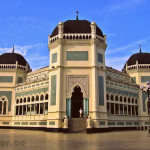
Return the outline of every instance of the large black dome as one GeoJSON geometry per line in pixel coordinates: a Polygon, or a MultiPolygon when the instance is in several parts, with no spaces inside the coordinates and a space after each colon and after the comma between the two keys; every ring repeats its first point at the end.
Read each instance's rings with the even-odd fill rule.
{"type": "MultiPolygon", "coordinates": [[[[137,60],[138,62],[138,64],[150,64],[150,53],[144,53],[140,52],[140,53],[133,54],[128,60],[127,62],[126,62],[128,66],[135,65],[137,60]]],[[[126,65],[125,63],[124,68],[125,70],[126,65]]]]}
{"type": "MultiPolygon", "coordinates": [[[[92,23],[86,20],[69,20],[65,22],[64,23],[64,33],[91,33],[91,29],[90,24],[92,23]]],[[[102,37],[104,37],[103,33],[102,32],[98,26],[96,28],[96,34],[102,37]]],[[[54,36],[58,35],[58,25],[53,31],[51,36],[53,37],[54,36]]]]}
{"type": "Polygon", "coordinates": [[[1,55],[0,56],[0,64],[16,64],[16,61],[18,61],[18,65],[26,66],[27,63],[30,69],[30,67],[28,63],[23,56],[17,53],[5,53],[1,55]]]}

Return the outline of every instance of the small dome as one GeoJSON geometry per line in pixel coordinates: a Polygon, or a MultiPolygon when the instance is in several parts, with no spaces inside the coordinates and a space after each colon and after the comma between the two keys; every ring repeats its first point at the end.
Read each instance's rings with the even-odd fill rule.
{"type": "MultiPolygon", "coordinates": [[[[64,23],[64,33],[91,33],[91,29],[90,24],[92,23],[86,20],[69,20],[65,22],[64,23]]],[[[104,37],[103,33],[102,32],[98,26],[96,28],[96,34],[102,37],[104,37]]],[[[58,25],[53,31],[51,36],[53,37],[54,36],[58,35],[58,25]]]]}
{"type": "MultiPolygon", "coordinates": [[[[137,60],[138,62],[138,64],[150,64],[150,53],[144,53],[140,52],[140,53],[133,54],[128,60],[127,62],[126,62],[128,66],[135,65],[137,60]]],[[[126,67],[126,64],[125,64],[123,69],[127,68],[126,67]]]]}
{"type": "Polygon", "coordinates": [[[5,53],[1,55],[0,56],[0,64],[16,64],[16,61],[18,61],[18,65],[26,66],[27,63],[30,69],[30,67],[28,63],[23,56],[17,53],[5,53]]]}

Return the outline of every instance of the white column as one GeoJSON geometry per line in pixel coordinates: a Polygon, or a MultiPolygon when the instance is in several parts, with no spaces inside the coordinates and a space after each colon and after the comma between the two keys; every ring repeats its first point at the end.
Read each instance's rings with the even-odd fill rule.
{"type": "Polygon", "coordinates": [[[34,104],[34,116],[36,113],[36,104],[34,104]]]}
{"type": "Polygon", "coordinates": [[[97,70],[96,65],[97,67],[97,62],[96,55],[97,57],[96,46],[96,24],[97,23],[93,22],[91,24],[91,37],[92,35],[91,44],[91,48],[92,62],[91,67],[92,65],[92,105],[93,109],[92,107],[93,113],[93,119],[97,119],[98,115],[98,104],[99,106],[98,99],[98,77],[97,70]]]}
{"type": "Polygon", "coordinates": [[[43,108],[44,106],[43,113],[44,115],[45,113],[45,101],[43,104],[44,104],[43,108]]]}
{"type": "MultiPolygon", "coordinates": [[[[62,68],[60,68],[62,67],[58,68],[57,75],[57,82],[56,80],[57,86],[57,91],[56,89],[57,94],[56,98],[57,102],[56,103],[57,107],[57,111],[60,112],[62,112],[62,102],[63,104],[62,95],[62,87],[63,77],[62,72],[62,68]]],[[[59,114],[59,118],[57,119],[61,119],[61,114],[59,114]]]]}
{"type": "MultiPolygon", "coordinates": [[[[57,63],[58,70],[57,71],[56,88],[57,86],[56,93],[57,93],[56,98],[56,103],[57,107],[56,105],[57,109],[56,107],[58,114],[58,118],[57,118],[58,120],[62,119],[62,110],[63,112],[62,108],[63,102],[62,96],[63,98],[62,91],[63,75],[63,68],[62,70],[63,62],[63,29],[64,27],[63,22],[59,22],[58,27],[58,40],[59,44],[57,54],[58,54],[57,63]]],[[[61,124],[59,120],[58,127],[61,127],[61,124]]]]}
{"type": "Polygon", "coordinates": [[[27,104],[26,106],[26,116],[27,114],[27,104]]]}
{"type": "Polygon", "coordinates": [[[4,101],[2,101],[2,114],[3,116],[3,111],[4,105],[4,101]]]}
{"type": "Polygon", "coordinates": [[[134,105],[134,114],[136,117],[136,107],[134,105]]]}
{"type": "Polygon", "coordinates": [[[18,67],[18,61],[16,61],[16,70],[18,67]]]}
{"type": "Polygon", "coordinates": [[[115,103],[114,104],[114,114],[116,114],[116,110],[115,103]]]}
{"type": "Polygon", "coordinates": [[[22,106],[22,116],[23,114],[23,104],[22,106]]]}
{"type": "Polygon", "coordinates": [[[64,27],[63,22],[59,22],[58,27],[58,35],[59,39],[58,40],[59,42],[58,51],[59,49],[58,53],[58,57],[57,62],[58,60],[58,66],[63,66],[63,29],[64,27]]]}
{"type": "Polygon", "coordinates": [[[18,105],[18,115],[20,115],[20,105],[18,105]]]}
{"type": "Polygon", "coordinates": [[[111,114],[111,103],[109,103],[109,114],[111,114]]]}
{"type": "Polygon", "coordinates": [[[120,104],[118,104],[118,113],[120,116],[120,104]]]}
{"type": "Polygon", "coordinates": [[[41,103],[39,103],[39,114],[40,116],[40,111],[41,103]]]}
{"type": "Polygon", "coordinates": [[[63,38],[63,25],[64,27],[63,22],[59,22],[58,27],[58,34],[59,38],[63,38]]]}

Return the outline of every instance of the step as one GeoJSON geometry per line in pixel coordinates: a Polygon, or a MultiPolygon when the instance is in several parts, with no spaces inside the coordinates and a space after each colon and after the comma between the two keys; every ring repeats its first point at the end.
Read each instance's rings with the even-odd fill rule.
{"type": "Polygon", "coordinates": [[[71,118],[73,119],[69,119],[69,132],[86,132],[86,119],[82,118],[71,118]]]}

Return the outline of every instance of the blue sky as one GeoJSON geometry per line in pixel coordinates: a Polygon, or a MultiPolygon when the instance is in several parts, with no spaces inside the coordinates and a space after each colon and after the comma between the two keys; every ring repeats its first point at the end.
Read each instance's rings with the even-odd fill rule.
{"type": "Polygon", "coordinates": [[[95,21],[102,31],[103,33],[107,35],[107,42],[108,46],[106,50],[106,65],[121,70],[129,57],[133,54],[139,52],[139,44],[142,44],[142,52],[150,52],[150,4],[149,0],[82,0],[59,0],[55,1],[51,0],[0,0],[0,54],[7,52],[11,52],[13,43],[15,46],[15,52],[20,53],[26,58],[30,65],[33,70],[49,65],[49,51],[47,46],[48,42],[48,35],[52,33],[53,30],[57,25],[60,21],[64,21],[76,18],[76,10],[80,11],[79,12],[79,19],[83,19],[91,21],[95,21]]]}

